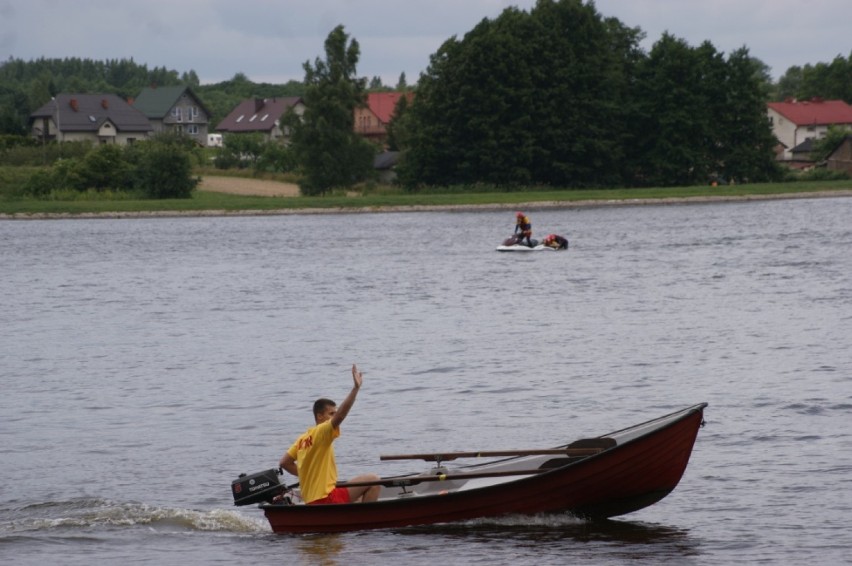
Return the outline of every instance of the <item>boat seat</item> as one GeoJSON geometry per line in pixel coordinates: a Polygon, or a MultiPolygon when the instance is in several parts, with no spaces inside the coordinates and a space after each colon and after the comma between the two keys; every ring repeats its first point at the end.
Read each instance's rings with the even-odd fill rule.
{"type": "Polygon", "coordinates": [[[597,448],[606,449],[614,447],[617,445],[617,441],[610,437],[598,437],[596,438],[592,438],[580,439],[569,444],[567,448],[597,448]]]}

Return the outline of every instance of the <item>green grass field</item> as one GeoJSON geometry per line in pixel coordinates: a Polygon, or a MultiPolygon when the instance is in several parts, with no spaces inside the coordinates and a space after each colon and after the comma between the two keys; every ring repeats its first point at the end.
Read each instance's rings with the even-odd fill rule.
{"type": "Polygon", "coordinates": [[[537,203],[563,203],[567,205],[584,201],[617,201],[641,199],[679,199],[710,196],[739,197],[754,195],[780,195],[824,191],[852,190],[852,181],[819,181],[737,185],[716,187],[701,186],[670,188],[617,189],[595,190],[561,190],[509,192],[404,194],[399,189],[385,188],[351,196],[297,197],[273,197],[245,196],[199,191],[195,191],[190,199],[153,200],[135,199],[122,195],[101,199],[95,194],[80,200],[42,200],[20,196],[19,188],[30,171],[26,168],[5,168],[0,168],[0,214],[7,215],[81,214],[100,213],[142,214],[163,212],[190,213],[194,211],[265,211],[311,209],[378,209],[390,207],[429,206],[502,206],[521,205],[533,206],[537,203]]]}

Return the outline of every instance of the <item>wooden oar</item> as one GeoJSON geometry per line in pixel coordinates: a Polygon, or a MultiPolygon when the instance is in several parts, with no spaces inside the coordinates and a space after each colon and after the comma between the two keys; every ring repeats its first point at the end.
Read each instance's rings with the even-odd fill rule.
{"type": "Polygon", "coordinates": [[[462,480],[492,477],[496,477],[520,475],[534,475],[549,471],[551,469],[535,469],[533,470],[510,470],[486,472],[465,472],[429,475],[420,475],[401,477],[382,478],[377,480],[361,482],[338,482],[336,487],[352,487],[381,485],[387,487],[401,487],[415,485],[424,482],[462,480]]]}
{"type": "Polygon", "coordinates": [[[522,450],[485,451],[477,452],[456,452],[390,455],[381,455],[379,460],[395,460],[412,459],[430,461],[451,461],[459,458],[502,457],[543,455],[588,456],[597,454],[605,449],[602,447],[592,447],[588,448],[566,448],[556,449],[522,450]]]}

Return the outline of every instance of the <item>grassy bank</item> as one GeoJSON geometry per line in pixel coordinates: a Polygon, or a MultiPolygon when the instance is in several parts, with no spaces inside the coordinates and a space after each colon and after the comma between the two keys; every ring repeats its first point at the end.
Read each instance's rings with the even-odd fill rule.
{"type": "Polygon", "coordinates": [[[129,214],[162,213],[189,213],[201,211],[263,211],[313,209],[369,209],[407,207],[452,206],[456,207],[489,205],[498,206],[522,205],[533,207],[538,203],[543,206],[580,204],[592,201],[617,201],[679,199],[718,197],[780,196],[803,193],[851,190],[852,184],[849,180],[737,185],[717,187],[704,186],[698,187],[632,189],[538,191],[533,192],[449,194],[405,194],[391,190],[383,193],[351,196],[302,197],[271,197],[245,196],[198,191],[189,199],[159,200],[42,200],[7,195],[0,197],[0,215],[21,215],[113,213],[129,214]]]}

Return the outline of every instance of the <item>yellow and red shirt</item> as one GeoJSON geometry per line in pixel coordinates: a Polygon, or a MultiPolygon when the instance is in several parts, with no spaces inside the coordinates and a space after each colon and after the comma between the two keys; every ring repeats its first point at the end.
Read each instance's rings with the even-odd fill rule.
{"type": "Polygon", "coordinates": [[[305,503],[326,497],[335,487],[337,480],[337,472],[332,442],[340,435],[339,429],[335,429],[329,420],[308,429],[299,437],[287,451],[290,457],[294,459],[297,464],[301,495],[305,503]]]}

